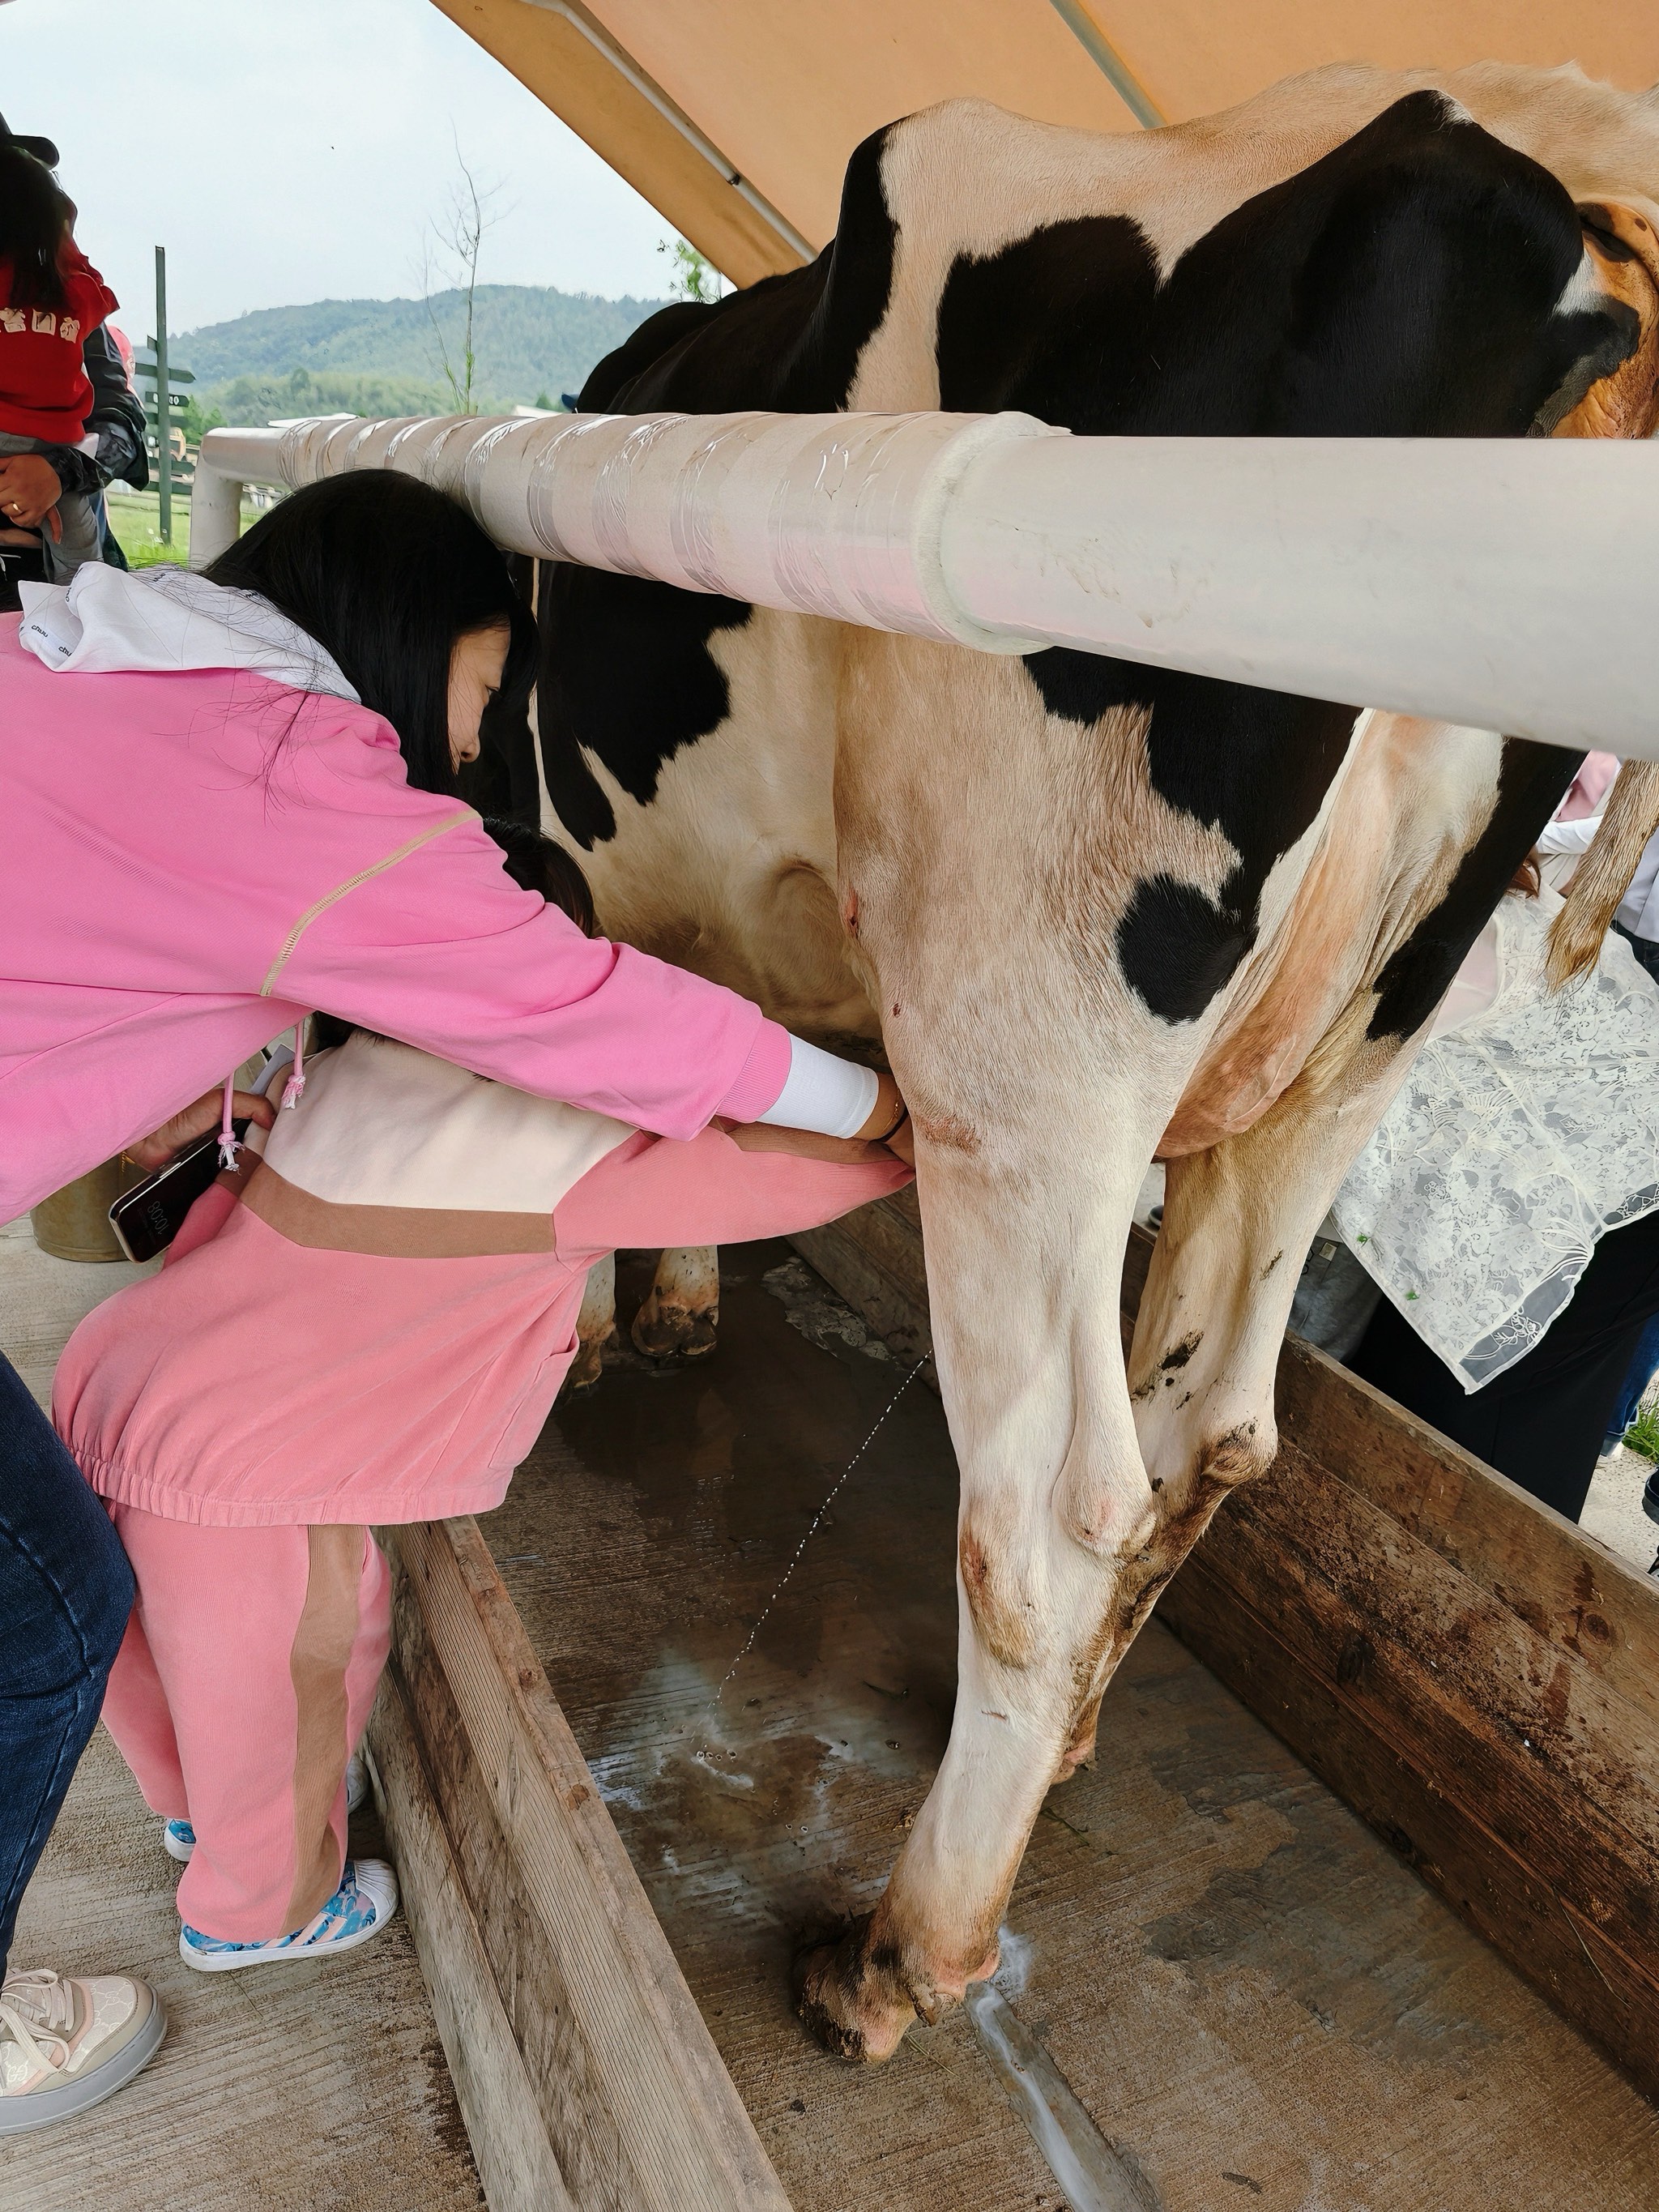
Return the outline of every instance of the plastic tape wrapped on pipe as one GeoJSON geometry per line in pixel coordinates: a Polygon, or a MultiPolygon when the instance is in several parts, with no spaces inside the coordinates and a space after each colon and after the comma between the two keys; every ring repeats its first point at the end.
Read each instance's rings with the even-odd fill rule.
{"type": "Polygon", "coordinates": [[[572,523],[570,543],[560,528],[560,517],[574,515],[574,504],[568,481],[572,449],[579,445],[607,444],[617,418],[600,416],[574,416],[556,425],[544,425],[530,466],[526,500],[526,517],[532,534],[546,556],[556,560],[581,560],[580,539],[572,523]]]}
{"type": "Polygon", "coordinates": [[[602,464],[592,491],[591,512],[594,540],[605,565],[619,572],[645,578],[661,573],[660,549],[650,544],[656,515],[672,503],[672,488],[664,487],[650,465],[660,448],[669,448],[665,459],[672,465],[674,448],[684,444],[683,430],[690,417],[673,415],[643,419],[629,430],[621,444],[602,464]]]}
{"type": "Polygon", "coordinates": [[[949,499],[980,451],[1018,439],[1059,434],[1024,416],[744,416],[575,418],[558,427],[538,425],[529,466],[525,510],[532,540],[550,556],[821,617],[1012,653],[1038,649],[1042,641],[1003,635],[974,622],[954,603],[943,577],[938,540],[949,499]]]}
{"type": "Polygon", "coordinates": [[[948,418],[939,424],[922,451],[905,437],[906,420],[849,417],[823,423],[778,475],[766,518],[766,544],[773,572],[785,601],[803,611],[947,640],[949,635],[916,588],[910,533],[903,514],[904,495],[925,471],[936,440],[955,434],[948,418]]]}
{"type": "Polygon", "coordinates": [[[720,565],[714,520],[725,484],[733,467],[748,452],[766,418],[757,415],[725,418],[699,438],[678,473],[672,491],[668,518],[671,545],[690,582],[711,593],[726,590],[726,579],[720,565]]]}

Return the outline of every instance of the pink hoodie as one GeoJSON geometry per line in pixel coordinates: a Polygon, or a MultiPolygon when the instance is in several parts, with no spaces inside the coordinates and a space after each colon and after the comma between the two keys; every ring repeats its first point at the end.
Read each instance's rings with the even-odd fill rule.
{"type": "Polygon", "coordinates": [[[471,1077],[452,1064],[360,1035],[317,1058],[299,1107],[251,1140],[242,1167],[199,1200],[162,1269],[100,1304],[72,1334],[54,1376],[53,1419],[99,1493],[164,1518],[216,1526],[400,1522],[493,1510],[535,1440],[577,1347],[575,1324],[589,1264],[620,1246],[741,1242],[813,1226],[905,1185],[911,1175],[884,1147],[840,1147],[755,1127],[678,1143],[471,1077]]]}
{"type": "Polygon", "coordinates": [[[586,939],[563,915],[511,884],[496,848],[459,801],[411,790],[392,729],[371,710],[243,670],[54,673],[19,646],[17,617],[0,617],[0,817],[7,848],[0,874],[0,1220],[9,1219],[166,1120],[305,1012],[320,1007],[532,1093],[569,1101],[670,1138],[690,1139],[717,1114],[750,1122],[776,1102],[790,1068],[790,1037],[738,995],[624,946],[586,939]]]}

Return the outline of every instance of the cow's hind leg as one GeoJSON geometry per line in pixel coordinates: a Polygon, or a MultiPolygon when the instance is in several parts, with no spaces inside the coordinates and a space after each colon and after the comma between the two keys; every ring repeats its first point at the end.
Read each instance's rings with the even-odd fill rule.
{"type": "Polygon", "coordinates": [[[1164,1214],[1137,1322],[1128,1371],[1139,1436],[1150,1480],[1176,1508],[1205,1521],[1233,1486],[1267,1468],[1277,1449],[1273,1384],[1298,1274],[1315,1233],[1351,1163],[1370,1137],[1411,1060],[1408,1040],[1363,1035],[1370,995],[1351,1006],[1291,1087],[1245,1133],[1168,1164],[1164,1214]]]}
{"type": "Polygon", "coordinates": [[[693,1361],[708,1357],[715,1348],[720,1295],[718,1247],[667,1248],[660,1256],[651,1290],[635,1314],[631,1333],[635,1347],[648,1358],[659,1361],[693,1361]]]}
{"type": "Polygon", "coordinates": [[[578,1351],[562,1385],[565,1395],[574,1395],[593,1389],[600,1379],[605,1351],[616,1341],[616,1269],[614,1255],[606,1255],[590,1268],[577,1321],[578,1351]]]}

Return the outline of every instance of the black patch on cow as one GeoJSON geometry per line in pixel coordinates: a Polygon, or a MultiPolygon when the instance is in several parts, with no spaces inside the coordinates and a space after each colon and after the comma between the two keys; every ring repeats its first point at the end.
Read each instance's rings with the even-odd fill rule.
{"type": "MultiPolygon", "coordinates": [[[[582,754],[586,748],[641,805],[652,800],[662,768],[678,749],[713,732],[729,714],[728,684],[708,648],[716,631],[743,627],[752,611],[747,604],[566,564],[544,564],[539,717],[544,767],[550,798],[565,830],[586,849],[615,835],[614,809],[582,754]]],[[[830,411],[845,406],[861,351],[882,319],[890,293],[896,233],[879,180],[884,130],[858,148],[847,170],[836,240],[807,268],[763,281],[711,306],[680,302],[652,318],[594,368],[580,394],[582,407],[615,411],[830,411]]]]}
{"type": "Polygon", "coordinates": [[[1202,1015],[1213,996],[1225,987],[1249,949],[1249,934],[1237,913],[1215,902],[1201,890],[1161,873],[1139,881],[1117,929],[1116,951],[1126,979],[1152,1011],[1170,1022],[1194,1021],[1202,1015]]]}
{"type": "Polygon", "coordinates": [[[1196,1020],[1229,981],[1256,940],[1261,893],[1274,862],[1302,837],[1316,820],[1352,735],[1354,709],[1068,651],[1034,656],[1026,665],[1049,711],[1082,722],[1115,707],[1147,713],[1146,752],[1151,785],[1167,803],[1224,836],[1237,856],[1215,897],[1164,876],[1139,884],[1117,930],[1117,952],[1126,979],[1153,1013],[1169,1021],[1196,1020]]]}
{"type": "Polygon", "coordinates": [[[1573,780],[1583,757],[1528,740],[1506,739],[1502,749],[1497,800],[1485,830],[1462,859],[1442,901],[1386,963],[1376,981],[1377,1003],[1367,1028],[1368,1037],[1406,1039],[1414,1034],[1440,1003],[1461,964],[1573,780]]]}
{"type": "Polygon", "coordinates": [[[707,648],[715,631],[743,626],[752,611],[746,604],[720,597],[685,592],[665,584],[562,563],[544,565],[544,654],[538,694],[542,755],[549,798],[564,830],[586,850],[616,834],[611,801],[583,757],[583,747],[592,750],[625,791],[644,805],[653,798],[661,769],[679,747],[714,731],[730,712],[727,680],[707,648]]]}
{"type": "Polygon", "coordinates": [[[1021,408],[1084,434],[1522,435],[1587,354],[1615,367],[1638,342],[1637,317],[1623,305],[1561,317],[1551,312],[1582,260],[1583,225],[1561,184],[1542,167],[1451,112],[1438,93],[1409,94],[1310,168],[1245,202],[1185,252],[1159,285],[1151,247],[1129,217],[1086,217],[1042,227],[990,258],[959,257],[947,278],[938,320],[941,405],[947,409],[1021,408]]]}
{"type": "MultiPolygon", "coordinates": [[[[1187,250],[1160,285],[1151,246],[1128,217],[1085,217],[1042,227],[992,257],[957,258],[946,282],[938,320],[941,405],[951,410],[1018,408],[1085,434],[1522,435],[1630,353],[1638,331],[1628,308],[1558,317],[1552,311],[1583,256],[1581,219],[1558,180],[1424,92],[1407,96],[1310,168],[1247,202],[1187,250]]],[[[1355,710],[1055,648],[1024,662],[1047,712],[1089,726],[1114,707],[1147,711],[1150,780],[1163,798],[1222,831],[1240,855],[1217,901],[1164,876],[1139,885],[1119,927],[1118,950],[1127,978],[1152,1011],[1174,1022],[1197,1018],[1255,943],[1261,890],[1271,866],[1311,825],[1348,744],[1355,710]]]]}

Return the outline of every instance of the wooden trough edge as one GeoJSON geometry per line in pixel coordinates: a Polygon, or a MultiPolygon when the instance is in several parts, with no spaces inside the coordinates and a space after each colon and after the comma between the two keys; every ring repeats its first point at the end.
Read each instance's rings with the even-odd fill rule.
{"type": "MultiPolygon", "coordinates": [[[[1281,1452],[1268,1475],[1236,1494],[1159,1601],[1159,1616],[1216,1674],[1564,2015],[1596,2041],[1650,2098],[1659,2098],[1659,1591],[1618,1556],[1308,1345],[1287,1337],[1276,1384],[1281,1452]]],[[[930,1343],[921,1223],[913,1191],[790,1241],[904,1355],[930,1343]]],[[[1137,1229],[1125,1259],[1125,1330],[1137,1309],[1153,1240],[1137,1229]]]]}
{"type": "Polygon", "coordinates": [[[789,2203],[721,2060],[473,1519],[385,1531],[396,1578],[392,1659],[369,1729],[369,1747],[418,1954],[490,2212],[790,2212],[789,2203]]]}

